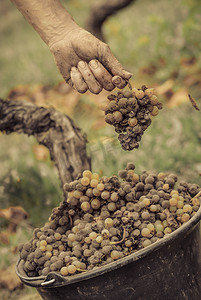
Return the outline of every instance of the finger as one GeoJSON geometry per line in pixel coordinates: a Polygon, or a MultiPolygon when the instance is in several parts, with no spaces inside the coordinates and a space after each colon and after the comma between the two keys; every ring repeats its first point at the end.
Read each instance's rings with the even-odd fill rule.
{"type": "Polygon", "coordinates": [[[102,86],[99,83],[95,78],[89,67],[87,63],[83,61],[80,61],[78,64],[78,69],[82,75],[83,78],[87,85],[89,90],[93,93],[95,94],[99,94],[102,90],[102,86]]]}
{"type": "Polygon", "coordinates": [[[112,79],[113,84],[117,87],[121,89],[122,89],[127,85],[127,81],[122,78],[119,76],[114,76],[112,79]]]}
{"type": "Polygon", "coordinates": [[[112,91],[114,88],[115,87],[113,83],[112,82],[112,76],[103,66],[99,61],[94,59],[89,62],[89,67],[94,75],[96,79],[101,85],[104,89],[108,91],[112,91]]]}
{"type": "Polygon", "coordinates": [[[110,49],[108,45],[104,43],[100,43],[99,46],[99,55],[98,59],[111,74],[120,76],[121,77],[126,80],[129,80],[133,74],[129,72],[127,72],[113,54],[110,49]]]}
{"type": "Polygon", "coordinates": [[[88,87],[83,78],[81,74],[77,68],[76,67],[72,67],[71,70],[70,74],[71,76],[71,80],[73,84],[73,87],[80,93],[85,93],[88,89],[88,87]]]}
{"type": "Polygon", "coordinates": [[[66,83],[70,85],[70,87],[74,88],[73,87],[73,83],[71,79],[71,78],[67,80],[66,79],[66,83]]]}

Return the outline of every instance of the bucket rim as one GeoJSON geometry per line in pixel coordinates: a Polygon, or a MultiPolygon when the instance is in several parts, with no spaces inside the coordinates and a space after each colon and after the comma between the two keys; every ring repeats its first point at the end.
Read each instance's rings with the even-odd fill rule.
{"type": "Polygon", "coordinates": [[[88,271],[78,274],[71,276],[64,276],[59,274],[55,272],[51,272],[46,276],[30,277],[20,274],[19,267],[23,260],[19,258],[16,264],[16,272],[21,281],[26,284],[33,287],[49,287],[49,288],[63,285],[67,285],[90,279],[91,278],[102,275],[109,272],[117,269],[126,265],[130,263],[138,260],[163,247],[163,246],[167,246],[177,239],[186,237],[189,234],[198,226],[201,219],[201,200],[199,209],[193,217],[187,222],[167,236],[162,238],[154,243],[127,256],[122,258],[103,266],[96,268],[98,269],[88,271]]]}

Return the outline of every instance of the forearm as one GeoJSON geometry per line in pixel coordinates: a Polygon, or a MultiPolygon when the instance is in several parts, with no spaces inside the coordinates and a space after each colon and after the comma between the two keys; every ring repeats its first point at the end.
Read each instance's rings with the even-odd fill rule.
{"type": "Polygon", "coordinates": [[[11,0],[26,19],[34,28],[38,33],[46,44],[50,46],[61,39],[65,32],[71,30],[77,26],[77,25],[71,16],[67,11],[61,4],[59,0],[11,0]]]}

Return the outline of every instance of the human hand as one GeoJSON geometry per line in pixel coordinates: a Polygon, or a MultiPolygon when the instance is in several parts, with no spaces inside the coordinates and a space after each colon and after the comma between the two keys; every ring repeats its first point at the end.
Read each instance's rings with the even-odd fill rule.
{"type": "Polygon", "coordinates": [[[103,89],[110,91],[116,87],[122,88],[127,85],[127,81],[131,78],[132,74],[124,70],[122,66],[112,53],[108,45],[104,43],[88,32],[80,27],[76,24],[73,29],[65,34],[57,41],[49,45],[57,66],[65,81],[79,92],[84,93],[88,90],[95,94],[99,94],[103,89]]]}

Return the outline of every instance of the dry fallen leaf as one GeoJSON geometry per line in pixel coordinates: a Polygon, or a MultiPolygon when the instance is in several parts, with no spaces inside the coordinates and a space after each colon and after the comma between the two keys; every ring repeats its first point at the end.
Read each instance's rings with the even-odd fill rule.
{"type": "Polygon", "coordinates": [[[9,223],[6,229],[6,230],[0,232],[0,242],[6,245],[10,244],[9,243],[9,238],[11,234],[15,233],[18,225],[28,217],[28,213],[20,206],[12,206],[4,209],[0,209],[0,218],[3,218],[9,221],[9,223]]]}
{"type": "Polygon", "coordinates": [[[4,232],[0,232],[0,243],[5,245],[9,245],[9,233],[6,231],[2,231],[4,232]]]}
{"type": "Polygon", "coordinates": [[[189,101],[188,92],[186,88],[181,88],[181,89],[174,93],[170,99],[168,100],[167,105],[170,108],[172,108],[180,105],[184,103],[187,103],[189,101]]]}
{"type": "Polygon", "coordinates": [[[18,224],[22,221],[26,219],[28,217],[28,213],[20,206],[11,206],[9,207],[4,209],[0,209],[0,217],[8,220],[16,224],[18,224]]]}
{"type": "Polygon", "coordinates": [[[162,84],[161,85],[156,87],[155,90],[157,95],[161,95],[165,94],[170,90],[173,88],[174,84],[174,80],[170,79],[167,80],[162,84]]]}
{"type": "Polygon", "coordinates": [[[42,145],[37,144],[33,146],[33,151],[35,156],[37,160],[44,161],[46,161],[47,160],[49,156],[49,152],[47,148],[46,147],[42,145]]]}

